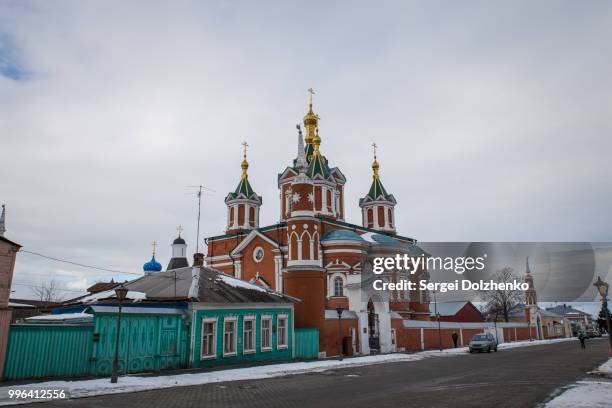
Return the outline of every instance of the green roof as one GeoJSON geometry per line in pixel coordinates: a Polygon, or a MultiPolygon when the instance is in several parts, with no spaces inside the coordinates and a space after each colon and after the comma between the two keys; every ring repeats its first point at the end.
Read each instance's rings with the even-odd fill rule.
{"type": "Polygon", "coordinates": [[[236,198],[241,195],[243,195],[246,197],[250,197],[256,194],[250,184],[248,180],[249,179],[245,177],[240,179],[240,181],[237,187],[234,192],[229,194],[233,197],[231,198],[236,198]]]}
{"type": "Polygon", "coordinates": [[[330,174],[330,170],[324,158],[319,154],[313,156],[311,160],[306,174],[312,178],[317,174],[321,175],[324,179],[328,178],[330,174]]]}
{"type": "Polygon", "coordinates": [[[368,193],[368,196],[374,200],[375,200],[382,195],[385,200],[388,200],[390,195],[386,192],[386,190],[382,184],[379,177],[375,177],[373,180],[371,187],[368,193]]]}
{"type": "Polygon", "coordinates": [[[312,156],[314,152],[314,146],[312,143],[308,143],[305,147],[305,152],[306,158],[308,163],[310,163],[312,156]]]}

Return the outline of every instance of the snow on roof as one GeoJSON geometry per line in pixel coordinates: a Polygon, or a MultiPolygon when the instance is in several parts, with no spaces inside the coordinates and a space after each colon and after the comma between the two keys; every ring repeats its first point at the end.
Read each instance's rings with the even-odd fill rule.
{"type": "Polygon", "coordinates": [[[256,290],[273,294],[276,293],[261,286],[257,285],[223,274],[219,273],[218,277],[222,282],[230,286],[237,288],[243,288],[251,290],[256,290]]]}
{"type": "MultiPolygon", "coordinates": [[[[96,293],[82,298],[77,300],[78,303],[93,303],[103,299],[116,298],[116,294],[114,289],[96,293]]],[[[146,299],[146,294],[142,292],[134,291],[128,291],[126,297],[134,302],[138,302],[142,300],[146,299]]]]}
{"type": "Polygon", "coordinates": [[[29,322],[45,322],[47,321],[52,322],[59,322],[63,321],[65,322],[74,321],[91,320],[94,318],[91,314],[80,312],[76,313],[55,314],[49,315],[43,315],[26,318],[25,320],[29,322]]]}
{"type": "Polygon", "coordinates": [[[376,233],[371,232],[367,232],[363,234],[362,233],[361,238],[364,240],[368,242],[375,243],[376,241],[375,242],[372,236],[376,233]]]}
{"type": "Polygon", "coordinates": [[[22,303],[10,302],[8,304],[9,307],[16,307],[31,308],[35,308],[35,306],[27,304],[22,303]]]}

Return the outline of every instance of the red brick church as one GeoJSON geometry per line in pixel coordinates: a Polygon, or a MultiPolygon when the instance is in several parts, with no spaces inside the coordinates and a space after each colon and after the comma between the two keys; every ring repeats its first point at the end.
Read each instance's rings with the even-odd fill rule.
{"type": "MultiPolygon", "coordinates": [[[[413,239],[397,234],[395,213],[396,199],[382,185],[374,144],[373,177],[370,189],[358,203],[362,211],[361,226],[345,221],[344,189],[347,179],[338,167],[333,167],[321,150],[322,139],[319,133],[319,117],[313,110],[311,90],[309,109],[303,120],[305,136],[298,125],[297,152],[296,159],[278,175],[278,187],[280,191],[280,222],[266,227],[259,224],[259,216],[263,201],[249,182],[246,143],[240,180],[235,190],[226,196],[227,216],[225,234],[206,238],[207,252],[206,261],[209,266],[244,280],[259,284],[301,299],[295,307],[295,328],[314,327],[319,328],[320,338],[319,350],[329,356],[338,354],[339,336],[351,338],[350,352],[368,354],[372,351],[389,352],[404,347],[408,348],[408,338],[402,334],[402,319],[430,320],[427,294],[416,291],[406,292],[375,292],[367,282],[366,272],[371,270],[372,257],[406,253],[418,256],[421,252],[413,239]],[[338,323],[337,307],[343,308],[341,329],[338,323]]],[[[407,279],[418,280],[428,277],[424,270],[411,276],[392,273],[387,280],[407,279]]]]}

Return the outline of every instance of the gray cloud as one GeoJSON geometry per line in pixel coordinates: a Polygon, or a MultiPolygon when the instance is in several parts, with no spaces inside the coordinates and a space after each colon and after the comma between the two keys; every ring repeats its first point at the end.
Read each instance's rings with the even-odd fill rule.
{"type": "MultiPolygon", "coordinates": [[[[278,219],[276,176],[295,156],[295,125],[306,112],[306,88],[317,88],[315,107],[321,118],[322,152],[347,175],[348,221],[359,222],[358,198],[366,193],[371,179],[371,142],[378,142],[383,183],[398,199],[397,218],[400,233],[425,241],[602,241],[611,239],[612,166],[610,162],[612,98],[612,6],[607,2],[564,2],[388,2],[289,3],[117,2],[5,2],[0,5],[0,44],[0,72],[0,127],[2,166],[0,199],[8,205],[8,236],[33,250],[84,263],[137,272],[150,255],[150,241],[161,242],[158,259],[166,264],[176,225],[183,224],[190,248],[195,248],[195,198],[185,186],[202,183],[217,191],[204,199],[202,227],[205,236],[221,233],[225,223],[224,195],[238,183],[241,141],[249,141],[250,181],[263,198],[262,225],[278,219]]],[[[28,284],[54,275],[67,284],[123,276],[93,272],[20,254],[14,281],[28,284]]],[[[27,287],[17,287],[17,294],[27,294],[27,287]]]]}

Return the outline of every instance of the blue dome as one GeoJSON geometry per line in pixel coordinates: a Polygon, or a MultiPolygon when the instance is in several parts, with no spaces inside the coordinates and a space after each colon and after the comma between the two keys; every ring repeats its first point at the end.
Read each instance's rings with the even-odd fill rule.
{"type": "Polygon", "coordinates": [[[328,232],[322,237],[321,241],[334,241],[338,240],[345,241],[353,241],[364,242],[360,235],[350,230],[335,229],[328,232]]]}
{"type": "Polygon", "coordinates": [[[372,237],[373,240],[380,244],[389,245],[397,245],[399,242],[395,239],[389,236],[381,234],[373,234],[372,237]]]}
{"type": "Polygon", "coordinates": [[[158,272],[162,270],[162,265],[158,262],[156,261],[155,256],[152,256],[152,259],[148,262],[143,265],[143,270],[146,272],[158,272]]]}

